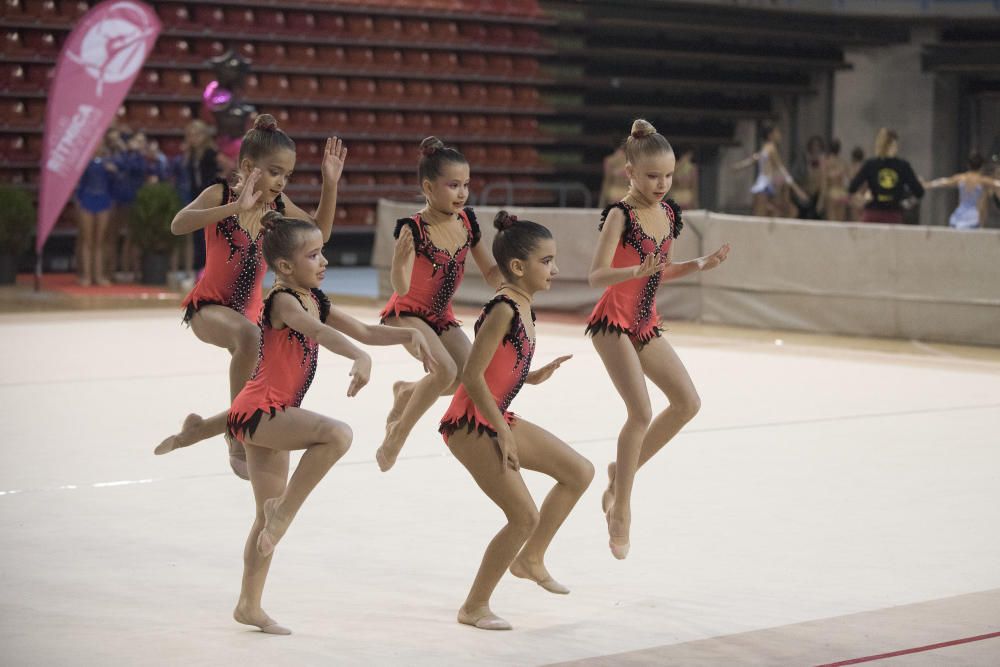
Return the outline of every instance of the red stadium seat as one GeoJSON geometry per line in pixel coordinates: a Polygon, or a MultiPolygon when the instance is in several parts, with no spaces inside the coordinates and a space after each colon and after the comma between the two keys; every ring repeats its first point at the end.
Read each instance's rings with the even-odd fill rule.
{"type": "Polygon", "coordinates": [[[404,22],[403,29],[406,39],[411,42],[418,43],[425,43],[433,40],[430,22],[426,20],[413,18],[408,19],[404,22]]]}
{"type": "Polygon", "coordinates": [[[185,5],[176,3],[157,3],[155,8],[158,16],[165,27],[178,27],[189,28],[192,23],[192,16],[185,5]]]}
{"type": "Polygon", "coordinates": [[[140,71],[133,84],[129,92],[140,93],[152,93],[160,91],[161,81],[161,77],[157,70],[148,69],[140,71]]]}
{"type": "Polygon", "coordinates": [[[382,16],[375,19],[374,33],[379,39],[395,40],[403,39],[403,26],[402,22],[399,18],[382,16]]]}
{"type": "Polygon", "coordinates": [[[481,114],[470,114],[463,117],[463,125],[467,134],[477,136],[485,134],[487,132],[488,124],[488,120],[486,116],[481,114]]]}
{"type": "Polygon", "coordinates": [[[347,16],[347,30],[351,37],[357,39],[369,39],[374,37],[375,29],[375,23],[373,18],[366,15],[356,14],[352,14],[347,16]]]}
{"type": "Polygon", "coordinates": [[[284,33],[288,33],[287,17],[286,13],[281,9],[257,8],[254,29],[257,33],[265,30],[271,32],[284,33]]]}
{"type": "Polygon", "coordinates": [[[261,95],[269,97],[282,97],[287,96],[290,90],[290,82],[287,76],[280,74],[265,73],[258,76],[259,84],[259,91],[261,95]]]}
{"type": "Polygon", "coordinates": [[[476,44],[491,44],[495,43],[491,37],[490,32],[485,25],[477,22],[470,21],[464,22],[460,25],[460,36],[463,41],[476,44]]]}
{"type": "Polygon", "coordinates": [[[514,92],[512,87],[504,85],[490,85],[488,89],[488,98],[491,105],[504,108],[508,108],[513,105],[514,97],[514,92]]]}
{"type": "Polygon", "coordinates": [[[378,118],[374,112],[365,110],[353,110],[349,113],[350,121],[350,126],[352,130],[364,133],[374,133],[378,131],[378,118]]]}
{"type": "Polygon", "coordinates": [[[285,33],[300,36],[314,34],[321,29],[316,17],[313,13],[304,11],[284,10],[284,26],[283,30],[285,33]]]}
{"type": "Polygon", "coordinates": [[[201,92],[198,88],[190,72],[184,70],[169,69],[160,71],[160,77],[159,88],[165,93],[177,95],[197,95],[201,92]]]}
{"type": "Polygon", "coordinates": [[[376,162],[377,149],[375,144],[371,142],[355,142],[349,150],[351,155],[352,164],[370,165],[376,162]]]}
{"type": "Polygon", "coordinates": [[[507,144],[493,144],[489,146],[487,153],[487,158],[491,166],[510,166],[513,162],[513,151],[507,144]]]}
{"type": "Polygon", "coordinates": [[[525,107],[534,108],[540,106],[540,95],[537,88],[526,86],[518,86],[513,89],[513,93],[515,104],[520,107],[525,107]]]}
{"type": "Polygon", "coordinates": [[[513,70],[516,71],[520,78],[537,76],[539,71],[539,62],[537,58],[528,56],[519,56],[513,58],[513,70]]]}
{"type": "Polygon", "coordinates": [[[221,7],[215,7],[207,5],[197,5],[194,9],[194,22],[199,25],[203,29],[212,32],[224,31],[226,28],[226,17],[225,13],[221,7]]]}
{"type": "Polygon", "coordinates": [[[513,120],[514,129],[518,135],[527,136],[533,136],[538,134],[538,122],[536,118],[532,116],[516,116],[513,120]]]}
{"type": "Polygon", "coordinates": [[[296,107],[289,110],[289,123],[292,133],[321,131],[320,120],[320,114],[316,109],[305,107],[296,107]]]}
{"type": "Polygon", "coordinates": [[[315,46],[307,44],[290,43],[286,46],[279,44],[275,45],[282,47],[284,53],[282,57],[275,62],[296,66],[312,66],[321,61],[317,60],[317,50],[315,46]]]}
{"type": "Polygon", "coordinates": [[[527,145],[517,145],[512,148],[513,152],[512,160],[517,166],[530,167],[536,166],[540,163],[537,149],[533,146],[527,145]]]}
{"type": "Polygon", "coordinates": [[[316,49],[317,53],[317,61],[327,67],[336,68],[340,68],[345,67],[348,61],[347,50],[343,47],[320,46],[316,49]]]}
{"type": "Polygon", "coordinates": [[[473,167],[480,166],[486,166],[488,156],[488,152],[485,146],[477,144],[467,144],[462,146],[461,151],[466,158],[473,167]]]}
{"type": "Polygon", "coordinates": [[[317,97],[320,89],[317,77],[309,75],[293,75],[289,77],[290,85],[289,90],[294,99],[311,99],[317,97]]]}
{"type": "Polygon", "coordinates": [[[350,116],[348,112],[343,110],[327,109],[322,109],[320,112],[320,124],[322,131],[331,136],[344,134],[350,127],[350,116]]]}
{"type": "Polygon", "coordinates": [[[193,119],[193,115],[190,104],[185,103],[181,104],[167,103],[160,105],[160,114],[159,118],[162,125],[179,129],[183,128],[193,119]]]}
{"type": "Polygon", "coordinates": [[[30,155],[27,149],[27,142],[24,136],[17,134],[9,134],[5,133],[0,135],[0,158],[7,161],[25,161],[38,158],[35,156],[30,155]]]}
{"type": "Polygon", "coordinates": [[[461,95],[464,102],[471,105],[478,106],[482,106],[489,103],[489,91],[486,85],[476,83],[463,83],[461,87],[461,95]]]}
{"type": "Polygon", "coordinates": [[[433,134],[440,136],[447,137],[455,136],[460,132],[461,124],[461,118],[456,114],[446,113],[444,114],[434,114],[434,123],[433,134]]]}
{"type": "Polygon", "coordinates": [[[488,60],[484,54],[473,52],[465,52],[460,55],[460,66],[463,71],[470,74],[483,74],[488,72],[488,60]]]}
{"type": "Polygon", "coordinates": [[[257,61],[257,48],[253,43],[247,42],[242,42],[236,50],[240,55],[252,62],[257,61]]]}
{"type": "Polygon", "coordinates": [[[403,132],[406,128],[405,117],[403,113],[396,111],[378,111],[376,115],[379,132],[385,134],[395,134],[403,132]]]}
{"type": "Polygon", "coordinates": [[[457,73],[460,69],[459,58],[456,53],[448,51],[435,51],[431,53],[431,70],[434,74],[447,75],[457,73]]]}
{"type": "Polygon", "coordinates": [[[375,79],[361,78],[353,78],[348,80],[349,92],[349,99],[356,101],[368,101],[374,99],[377,93],[377,85],[375,79]]]}
{"type": "Polygon", "coordinates": [[[439,103],[449,104],[461,102],[462,100],[460,87],[455,83],[444,81],[436,81],[432,83],[435,101],[439,103]]]}
{"type": "Polygon", "coordinates": [[[226,46],[221,41],[212,39],[196,39],[193,44],[192,50],[195,57],[202,60],[216,57],[226,52],[226,46]]]}
{"type": "Polygon", "coordinates": [[[375,50],[374,57],[374,62],[376,67],[394,72],[400,69],[404,66],[404,59],[403,52],[398,49],[391,49],[381,48],[375,50]]]}
{"type": "Polygon", "coordinates": [[[429,51],[407,49],[403,53],[404,60],[403,68],[408,71],[415,73],[426,74],[431,72],[431,55],[429,51]]]}
{"type": "Polygon", "coordinates": [[[430,114],[422,112],[405,113],[405,126],[408,132],[420,133],[425,135],[430,134],[433,123],[433,118],[430,114]]]}
{"type": "Polygon", "coordinates": [[[376,95],[377,99],[388,102],[403,103],[406,96],[406,90],[402,81],[393,79],[379,79],[377,82],[377,90],[376,95]]]}
{"type": "Polygon", "coordinates": [[[349,99],[350,95],[348,79],[343,77],[331,76],[325,76],[319,79],[320,90],[318,96],[326,101],[349,99]]]}
{"type": "MultiPolygon", "coordinates": [[[[303,33],[311,33],[315,30],[319,33],[326,37],[332,37],[344,35],[348,33],[347,22],[343,15],[335,14],[322,13],[315,17],[311,14],[306,15],[312,18],[312,25],[304,25],[310,22],[310,18],[295,18],[294,25],[301,29],[303,33]]],[[[291,26],[293,23],[291,14],[288,19],[291,26]]]]}
{"type": "Polygon", "coordinates": [[[489,118],[489,130],[491,134],[507,136],[513,134],[514,126],[514,121],[510,116],[502,115],[491,115],[489,118]]]}
{"type": "MultiPolygon", "coordinates": [[[[514,72],[514,62],[511,56],[500,54],[495,54],[487,56],[487,69],[489,74],[493,76],[511,76],[514,72]]],[[[519,76],[522,73],[518,72],[519,76]]]]}
{"type": "Polygon", "coordinates": [[[406,100],[416,104],[425,104],[433,101],[434,93],[433,86],[428,81],[408,80],[404,82],[406,100]]]}
{"type": "MultiPolygon", "coordinates": [[[[256,45],[256,55],[254,58],[254,65],[272,65],[297,64],[289,57],[289,53],[284,44],[277,42],[261,42],[256,45]]],[[[296,44],[294,48],[304,48],[296,44]]]]}
{"type": "Polygon", "coordinates": [[[374,50],[366,47],[353,47],[347,49],[347,65],[364,70],[371,69],[374,65],[375,61],[374,50]]]}
{"type": "Polygon", "coordinates": [[[20,127],[27,124],[27,106],[19,99],[8,99],[0,100],[0,125],[7,126],[20,127]]]}

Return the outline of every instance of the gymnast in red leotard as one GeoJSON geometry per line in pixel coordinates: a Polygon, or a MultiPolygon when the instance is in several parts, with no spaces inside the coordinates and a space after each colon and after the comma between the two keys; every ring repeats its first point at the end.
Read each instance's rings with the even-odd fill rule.
{"type": "MultiPolygon", "coordinates": [[[[315,219],[297,206],[283,193],[295,166],[295,144],[278,126],[273,116],[261,113],[243,139],[239,156],[239,183],[232,188],[222,181],[212,184],[175,216],[170,227],[175,234],[187,234],[205,228],[206,262],[204,274],[184,300],[184,320],[200,340],[229,350],[232,356],[229,371],[230,401],[238,394],[256,364],[260,333],[258,324],[263,306],[262,283],[267,267],[261,252],[261,217],[272,210],[314,223],[321,231],[324,242],[330,238],[337,199],[337,185],[343,169],[346,151],[339,139],[328,138],[322,160],[323,186],[315,219]]],[[[245,452],[241,444],[227,436],[231,467],[238,476],[247,479],[245,452]]]]}
{"type": "Polygon", "coordinates": [[[261,607],[261,597],[274,548],[313,489],[350,446],[353,435],[348,424],[299,407],[315,373],[319,345],[354,361],[347,396],[353,396],[367,383],[371,370],[371,359],[340,332],[369,345],[405,344],[426,364],[433,364],[424,336],[416,330],[364,324],[336,308],[319,289],[327,263],[322,253],[323,239],[321,231],[309,221],[286,218],[273,211],[262,219],[262,252],[276,275],[276,284],[264,301],[259,359],[252,377],[235,398],[230,409],[207,419],[192,414],[185,420],[181,432],[165,439],[153,452],[161,455],[227,431],[247,447],[249,477],[255,497],[256,517],[245,547],[242,587],[234,617],[238,622],[259,627],[265,633],[284,634],[291,632],[270,618],[261,607]],[[304,450],[294,473],[288,480],[290,450],[304,450]]]}
{"type": "Polygon", "coordinates": [[[524,384],[540,384],[570,357],[563,356],[537,370],[529,371],[536,344],[532,298],[537,291],[548,289],[558,270],[555,263],[556,245],[548,229],[531,221],[520,221],[501,210],[493,222],[499,231],[493,242],[493,253],[505,281],[477,319],[475,340],[461,376],[461,382],[439,427],[451,452],[465,466],[480,487],[504,511],[508,522],[489,544],[467,598],[458,612],[458,621],[484,630],[510,630],[510,624],[492,612],[489,602],[493,592],[505,571],[533,581],[550,592],[564,594],[570,591],[552,578],[546,568],[544,557],[553,536],[593,479],[594,470],[590,462],[549,432],[510,412],[509,405],[524,384]],[[538,511],[519,471],[521,466],[550,475],[557,481],[538,511]]]}
{"type": "Polygon", "coordinates": [[[393,388],[394,400],[386,421],[386,436],[375,455],[381,471],[391,468],[416,422],[440,396],[455,393],[458,378],[472,345],[454,315],[451,301],[464,275],[466,259],[471,255],[488,283],[496,288],[500,283],[502,275],[485,248],[479,243],[481,234],[474,210],[464,206],[469,194],[469,164],[461,153],[432,136],[422,142],[418,176],[427,205],[412,217],[398,220],[395,231],[396,241],[390,276],[395,291],[381,314],[383,324],[416,328],[425,334],[437,362],[436,369],[417,382],[396,381],[393,388]]]}
{"type": "Polygon", "coordinates": [[[625,559],[629,549],[630,499],[635,471],[670,440],[697,413],[701,402],[686,370],[667,340],[662,337],[656,305],[656,292],[661,283],[700,270],[710,270],[725,260],[730,249],[727,244],[711,255],[684,262],[671,262],[671,248],[682,227],[680,207],[671,201],[661,201],[670,189],[676,160],[669,142],[647,122],[637,119],[625,144],[630,191],[624,199],[606,209],[589,277],[591,286],[607,288],[588,320],[587,332],[625,403],[628,416],[618,438],[616,462],[609,464],[609,485],[601,500],[608,524],[610,549],[616,558],[625,559]],[[646,383],[647,377],[666,394],[671,405],[653,420],[646,383]]]}

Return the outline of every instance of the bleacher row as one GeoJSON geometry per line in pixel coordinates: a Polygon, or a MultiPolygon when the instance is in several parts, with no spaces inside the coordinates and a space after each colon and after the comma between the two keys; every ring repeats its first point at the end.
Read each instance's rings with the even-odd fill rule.
{"type": "MultiPolygon", "coordinates": [[[[319,160],[326,137],[334,133],[346,140],[350,151],[340,196],[338,224],[354,227],[373,223],[374,203],[379,196],[414,198],[417,143],[431,133],[459,146],[473,164],[473,193],[493,182],[517,182],[520,200],[543,201],[549,194],[524,187],[552,170],[539,157],[538,147],[552,143],[539,129],[539,118],[551,113],[540,98],[539,56],[545,53],[538,29],[546,24],[534,0],[499,3],[464,0],[356,2],[189,2],[154,3],[164,27],[155,48],[118,113],[120,122],[153,138],[169,156],[180,151],[184,126],[196,117],[209,118],[201,107],[202,90],[216,77],[206,61],[231,49],[253,62],[241,99],[275,116],[298,144],[298,165],[289,192],[300,204],[311,205],[319,199],[319,160]]],[[[0,24],[6,33],[0,64],[0,178],[36,188],[46,96],[58,52],[71,27],[88,8],[87,2],[5,0],[0,24]]]]}

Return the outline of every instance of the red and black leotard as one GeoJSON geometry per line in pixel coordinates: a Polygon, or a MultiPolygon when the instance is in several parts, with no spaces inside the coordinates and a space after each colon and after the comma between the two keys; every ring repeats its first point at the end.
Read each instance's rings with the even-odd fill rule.
{"type": "MultiPolygon", "coordinates": [[[[656,293],[661,281],[661,272],[645,277],[637,277],[607,287],[588,319],[586,333],[591,336],[609,331],[628,335],[633,342],[642,345],[661,335],[660,320],[656,306],[656,293]]],[[[604,209],[598,229],[602,229],[608,215],[613,208],[620,208],[625,214],[625,222],[620,244],[617,248],[611,264],[612,268],[629,267],[640,265],[650,253],[666,257],[673,239],[678,236],[683,226],[680,206],[669,199],[660,203],[670,224],[668,233],[657,247],[657,241],[643,230],[633,207],[621,200],[604,209]]]]}
{"type": "MultiPolygon", "coordinates": [[[[239,225],[238,215],[232,215],[205,228],[206,263],[204,273],[182,303],[185,310],[184,321],[188,322],[203,305],[221,305],[237,311],[255,324],[259,322],[262,306],[262,283],[267,267],[261,251],[261,231],[254,239],[239,225]]],[[[222,206],[235,201],[238,197],[224,180],[219,180],[223,187],[222,206]]],[[[284,213],[284,204],[279,194],[271,206],[274,210],[284,213]]]]}
{"type": "MultiPolygon", "coordinates": [[[[230,434],[242,443],[247,435],[252,436],[264,415],[274,416],[278,410],[299,406],[315,375],[319,347],[317,341],[287,326],[281,329],[272,328],[269,314],[276,294],[285,293],[293,295],[305,309],[300,294],[289,288],[281,287],[272,290],[264,303],[261,321],[262,331],[258,362],[252,377],[234,400],[228,416],[227,427],[230,434]]],[[[310,295],[318,307],[320,320],[325,322],[330,310],[330,302],[323,291],[313,288],[310,295]]]]}
{"type": "MultiPolygon", "coordinates": [[[[515,302],[505,295],[495,295],[484,307],[475,325],[476,334],[490,310],[500,302],[506,302],[514,311],[509,330],[500,343],[484,373],[485,380],[506,422],[510,425],[516,421],[516,415],[507,409],[523,385],[528,375],[535,347],[535,340],[529,337],[515,302]]],[[[470,433],[475,430],[495,438],[496,430],[479,410],[468,395],[465,386],[461,385],[456,392],[451,403],[440,424],[439,430],[446,441],[457,430],[464,428],[470,433]]],[[[534,323],[535,314],[532,308],[531,316],[534,323]]]]}
{"type": "Polygon", "coordinates": [[[452,255],[433,244],[418,214],[397,221],[393,236],[398,239],[403,226],[409,226],[414,239],[415,257],[410,279],[409,291],[403,297],[394,292],[380,315],[382,324],[390,316],[414,316],[424,321],[439,335],[448,329],[460,325],[454,314],[451,301],[464,275],[465,261],[470,250],[480,242],[481,232],[472,207],[466,207],[459,214],[468,232],[467,242],[452,255]]]}

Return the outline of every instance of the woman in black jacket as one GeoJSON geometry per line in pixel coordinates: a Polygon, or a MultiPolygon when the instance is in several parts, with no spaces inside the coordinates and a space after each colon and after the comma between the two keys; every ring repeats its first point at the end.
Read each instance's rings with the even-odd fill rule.
{"type": "Polygon", "coordinates": [[[875,142],[875,157],[865,162],[849,184],[849,192],[853,194],[859,189],[862,183],[866,183],[871,194],[871,200],[866,203],[862,216],[862,222],[889,223],[899,224],[904,222],[902,201],[910,196],[922,197],[924,193],[924,189],[909,163],[897,157],[898,147],[898,137],[895,131],[882,127],[877,134],[875,142]]]}

